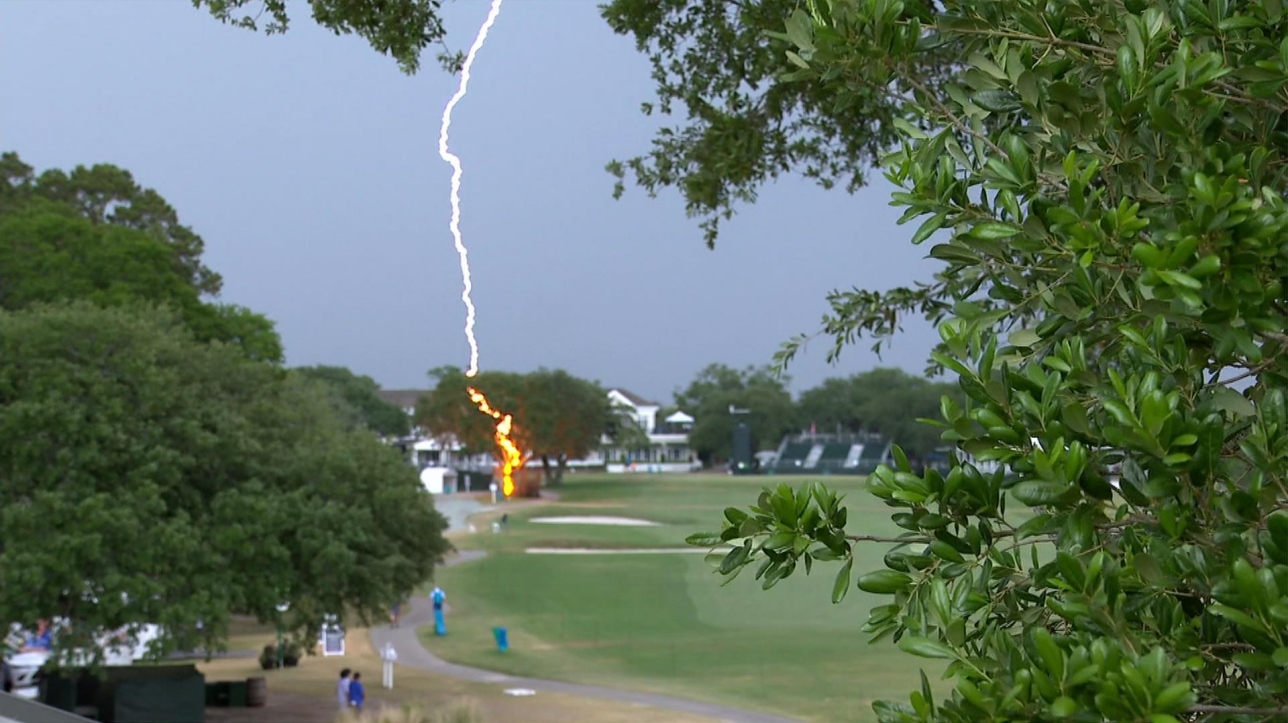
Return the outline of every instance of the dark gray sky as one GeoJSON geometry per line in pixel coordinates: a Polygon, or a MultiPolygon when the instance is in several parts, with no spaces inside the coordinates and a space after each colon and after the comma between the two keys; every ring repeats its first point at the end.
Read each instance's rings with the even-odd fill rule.
{"type": "MultiPolygon", "coordinates": [[[[276,320],[292,365],[334,363],[371,375],[387,387],[424,387],[426,369],[467,362],[458,263],[447,228],[449,168],[436,155],[440,114],[457,81],[432,65],[411,79],[359,39],[331,36],[302,14],[289,34],[271,37],[223,26],[184,0],[0,0],[0,143],[39,169],[106,162],[128,168],[143,185],[157,188],[207,241],[207,263],[225,277],[224,300],[248,306],[276,320]]],[[[604,162],[646,150],[654,125],[638,109],[652,94],[648,63],[628,38],[612,35],[591,0],[509,0],[477,64],[470,92],[454,114],[452,143],[464,162],[463,231],[471,251],[483,368],[523,371],[555,366],[665,401],[710,361],[740,366],[767,363],[782,340],[817,328],[830,288],[884,288],[930,277],[934,265],[906,241],[913,228],[897,226],[882,179],[853,198],[794,179],[778,183],[728,225],[718,249],[710,252],[675,194],[652,200],[638,190],[615,202],[604,162]]],[[[794,390],[885,363],[920,372],[935,333],[918,321],[878,360],[863,343],[830,367],[821,341],[791,368],[794,390]]],[[[445,9],[454,47],[467,47],[487,10],[483,0],[457,0],[445,9]]]]}

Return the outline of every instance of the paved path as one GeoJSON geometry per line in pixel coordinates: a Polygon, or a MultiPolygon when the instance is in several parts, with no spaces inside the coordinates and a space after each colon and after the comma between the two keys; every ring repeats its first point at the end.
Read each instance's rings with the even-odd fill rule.
{"type": "Polygon", "coordinates": [[[448,520],[448,531],[458,531],[467,528],[469,518],[476,514],[493,509],[491,505],[486,505],[473,498],[465,496],[444,495],[435,498],[435,508],[448,520]]]}
{"type": "MultiPolygon", "coordinates": [[[[710,717],[730,723],[796,723],[791,719],[656,694],[622,690],[564,682],[517,677],[495,672],[448,663],[426,650],[417,637],[417,628],[432,624],[432,606],[426,596],[419,595],[412,599],[411,609],[404,614],[398,628],[392,629],[387,625],[371,629],[372,644],[378,651],[388,642],[392,642],[397,652],[399,665],[405,665],[472,682],[499,684],[509,688],[523,688],[556,692],[585,697],[627,702],[710,717]]],[[[464,551],[446,563],[451,565],[469,562],[484,557],[484,551],[464,551]]]]}

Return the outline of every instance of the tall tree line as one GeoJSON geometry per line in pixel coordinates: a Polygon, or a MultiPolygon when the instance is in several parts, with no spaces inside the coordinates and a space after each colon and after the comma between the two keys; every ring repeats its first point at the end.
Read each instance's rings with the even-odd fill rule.
{"type": "Polygon", "coordinates": [[[933,381],[895,368],[879,368],[847,377],[831,378],[793,398],[789,389],[790,377],[777,374],[771,367],[751,367],[741,370],[714,363],[703,369],[688,386],[676,392],[674,404],[696,418],[690,444],[704,462],[715,463],[730,459],[734,419],[729,407],[746,410],[756,450],[775,449],[785,436],[815,429],[820,433],[875,433],[901,446],[910,457],[923,458],[943,445],[941,428],[925,421],[938,416],[943,396],[960,400],[963,395],[957,384],[933,381]]]}

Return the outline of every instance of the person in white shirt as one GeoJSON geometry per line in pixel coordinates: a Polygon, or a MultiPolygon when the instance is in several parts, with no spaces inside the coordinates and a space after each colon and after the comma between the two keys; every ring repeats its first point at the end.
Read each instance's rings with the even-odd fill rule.
{"type": "Polygon", "coordinates": [[[338,703],[341,709],[347,709],[350,704],[350,699],[349,692],[351,681],[350,677],[351,671],[347,668],[340,671],[340,676],[337,686],[337,693],[338,703]]]}

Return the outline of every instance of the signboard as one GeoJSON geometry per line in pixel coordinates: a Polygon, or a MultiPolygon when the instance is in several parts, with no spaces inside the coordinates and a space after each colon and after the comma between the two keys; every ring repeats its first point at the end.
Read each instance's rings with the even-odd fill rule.
{"type": "Polygon", "coordinates": [[[321,636],[323,652],[323,656],[343,656],[345,653],[345,632],[342,626],[332,624],[324,627],[321,636]]]}

